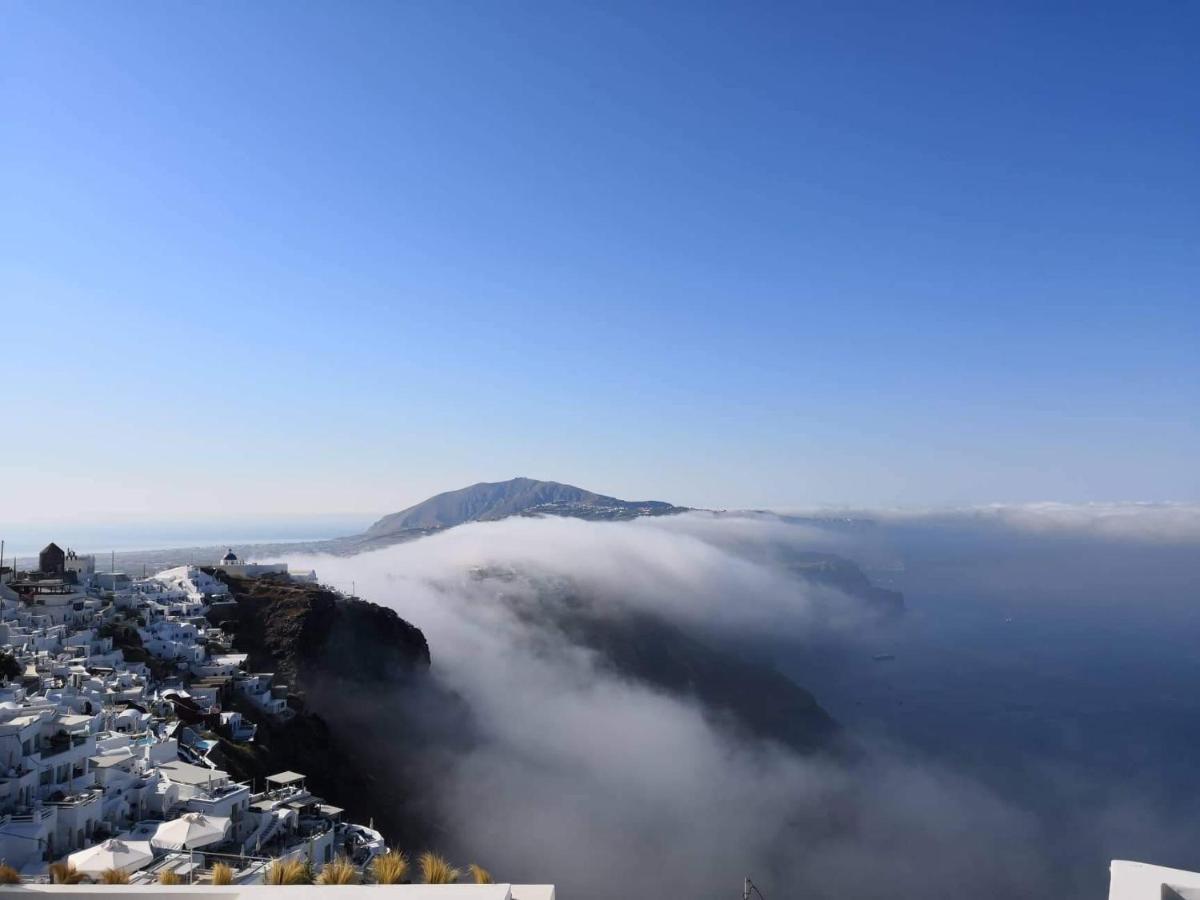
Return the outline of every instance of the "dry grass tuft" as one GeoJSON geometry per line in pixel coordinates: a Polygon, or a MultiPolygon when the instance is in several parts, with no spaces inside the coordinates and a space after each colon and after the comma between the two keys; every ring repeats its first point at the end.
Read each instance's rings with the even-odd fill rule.
{"type": "Polygon", "coordinates": [[[313,877],[311,867],[307,862],[299,859],[277,860],[268,865],[265,877],[265,883],[269,885],[304,885],[313,883],[313,877]]]}
{"type": "Polygon", "coordinates": [[[22,883],[22,879],[18,870],[6,863],[0,863],[0,885],[10,885],[22,883]]]}
{"type": "Polygon", "coordinates": [[[48,869],[52,884],[76,885],[85,882],[85,876],[76,870],[74,866],[66,862],[59,862],[51,865],[48,869]]]}
{"type": "Polygon", "coordinates": [[[339,857],[324,866],[315,882],[322,885],[347,885],[358,884],[362,881],[358,868],[349,860],[344,857],[339,857]]]}
{"type": "Polygon", "coordinates": [[[110,868],[103,871],[99,876],[98,883],[102,884],[117,885],[124,885],[130,883],[130,877],[128,873],[119,869],[110,868]]]}
{"type": "Polygon", "coordinates": [[[160,872],[158,882],[161,885],[168,886],[181,885],[185,883],[184,879],[174,871],[168,870],[164,870],[160,872]]]}
{"type": "Polygon", "coordinates": [[[494,884],[494,879],[491,873],[486,869],[475,863],[471,863],[467,869],[472,879],[475,884],[494,884]]]}
{"type": "Polygon", "coordinates": [[[443,857],[430,851],[426,851],[420,856],[419,861],[423,882],[427,884],[451,884],[457,882],[461,874],[460,870],[451,866],[449,862],[443,857]]]}
{"type": "Polygon", "coordinates": [[[390,851],[374,858],[370,868],[373,879],[377,884],[403,884],[408,876],[409,868],[408,859],[402,851],[390,851]]]}
{"type": "Polygon", "coordinates": [[[211,883],[214,885],[232,885],[234,882],[234,869],[226,863],[218,862],[213,866],[211,876],[211,883]]]}

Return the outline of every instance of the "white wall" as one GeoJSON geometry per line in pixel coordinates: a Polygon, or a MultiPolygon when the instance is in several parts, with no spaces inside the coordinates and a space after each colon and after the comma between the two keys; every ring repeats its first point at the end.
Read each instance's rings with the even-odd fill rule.
{"type": "Polygon", "coordinates": [[[1161,900],[1165,895],[1164,886],[1168,886],[1178,892],[1189,894],[1194,891],[1200,894],[1200,873],[1123,860],[1113,860],[1110,866],[1110,881],[1109,900],[1161,900]]]}

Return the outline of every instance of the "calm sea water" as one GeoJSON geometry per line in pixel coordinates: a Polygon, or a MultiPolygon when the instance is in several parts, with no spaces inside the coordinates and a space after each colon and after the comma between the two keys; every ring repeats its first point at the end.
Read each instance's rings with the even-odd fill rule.
{"type": "Polygon", "coordinates": [[[1109,858],[1130,858],[1200,869],[1200,823],[1193,811],[1200,775],[1196,754],[1200,735],[1200,547],[913,528],[886,528],[878,536],[903,563],[903,569],[873,573],[874,579],[904,591],[908,612],[896,623],[789,654],[780,664],[854,733],[907,748],[914,756],[968,774],[1040,821],[1054,838],[1045,850],[1063,870],[1067,896],[1104,896],[1109,858]]]}

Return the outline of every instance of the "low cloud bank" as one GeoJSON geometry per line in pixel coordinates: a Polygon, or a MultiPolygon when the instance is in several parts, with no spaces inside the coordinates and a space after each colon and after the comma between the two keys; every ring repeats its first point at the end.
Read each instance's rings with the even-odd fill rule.
{"type": "Polygon", "coordinates": [[[426,631],[437,679],[465,700],[475,734],[456,750],[434,786],[447,833],[445,849],[462,861],[476,860],[507,881],[554,881],[564,898],[733,897],[749,873],[768,895],[851,898],[1060,896],[1071,884],[1051,841],[1079,842],[1090,826],[1069,812],[1051,827],[964,777],[875,744],[852,760],[801,756],[773,743],[749,738],[724,727],[692,702],[624,678],[538,620],[517,614],[503,595],[535,593],[546,580],[565,579],[618,615],[629,609],[652,612],[699,634],[781,638],[855,619],[854,600],[807,587],[779,562],[796,548],[833,549],[846,538],[768,518],[694,515],[611,524],[555,519],[517,519],[459,527],[439,535],[350,558],[308,557],[290,562],[315,569],[330,583],[355,586],[362,597],[390,607],[426,631]],[[827,613],[838,602],[848,608],[844,620],[827,613]]]}
{"type": "Polygon", "coordinates": [[[802,515],[825,516],[832,515],[868,518],[884,523],[914,524],[924,522],[946,525],[962,524],[974,527],[990,527],[1038,535],[1052,535],[1168,543],[1200,543],[1200,504],[1135,502],[1071,504],[1055,502],[1022,504],[1004,504],[946,509],[882,509],[808,511],[802,515]]]}

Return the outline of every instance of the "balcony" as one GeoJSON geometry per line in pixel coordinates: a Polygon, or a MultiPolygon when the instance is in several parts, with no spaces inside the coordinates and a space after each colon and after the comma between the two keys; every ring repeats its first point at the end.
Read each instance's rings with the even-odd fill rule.
{"type": "Polygon", "coordinates": [[[41,759],[45,760],[85,745],[88,740],[88,735],[82,734],[70,735],[67,741],[60,740],[44,742],[39,751],[41,759]]]}
{"type": "Polygon", "coordinates": [[[104,795],[101,789],[90,789],[66,796],[57,800],[45,800],[43,805],[67,808],[74,808],[84,806],[97,801],[104,795]]]}
{"type": "Polygon", "coordinates": [[[10,820],[16,822],[41,822],[55,815],[55,810],[44,807],[22,807],[10,816],[10,820]]]}

